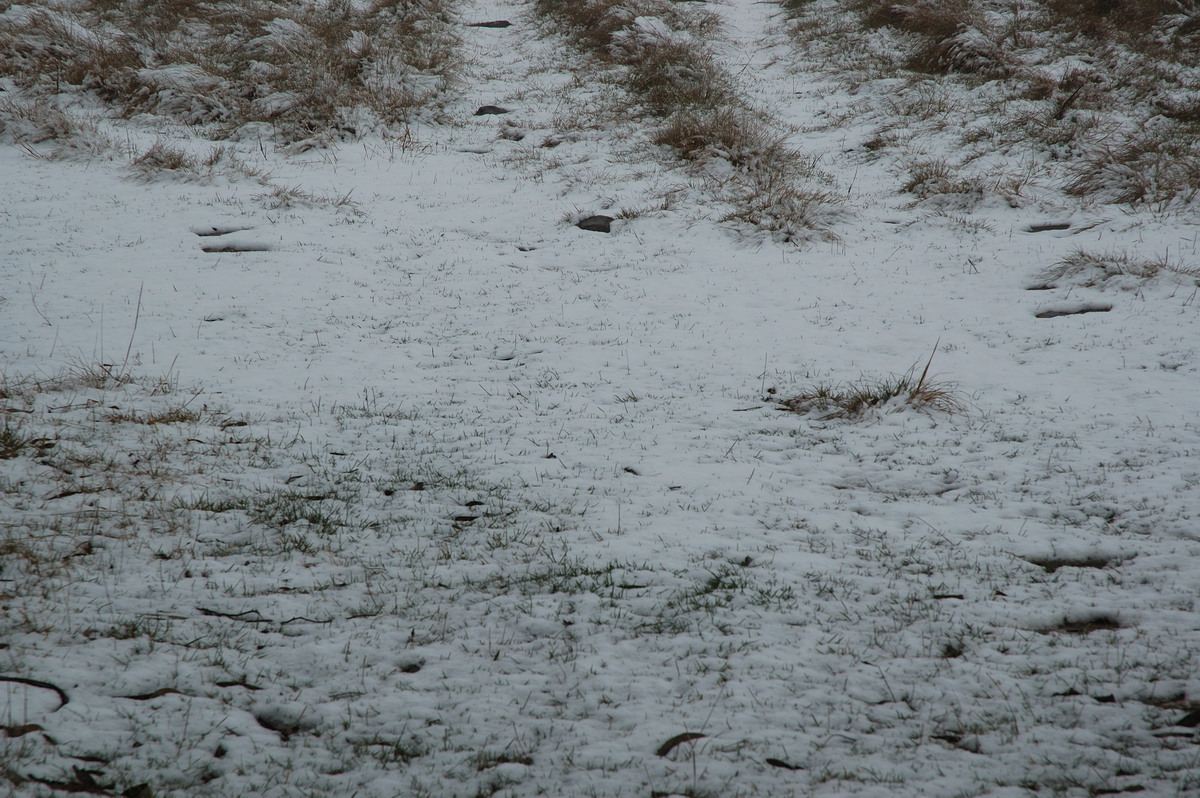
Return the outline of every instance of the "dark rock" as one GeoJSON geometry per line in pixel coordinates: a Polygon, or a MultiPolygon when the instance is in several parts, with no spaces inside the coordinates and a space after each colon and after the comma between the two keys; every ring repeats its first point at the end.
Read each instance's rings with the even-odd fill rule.
{"type": "Polygon", "coordinates": [[[501,108],[503,107],[492,105],[485,105],[478,108],[474,115],[476,116],[491,115],[501,115],[509,113],[509,109],[501,108]]]}
{"type": "Polygon", "coordinates": [[[1113,306],[1107,303],[1080,302],[1067,305],[1045,309],[1035,313],[1035,317],[1041,319],[1073,315],[1111,311],[1113,306]]]}
{"type": "Polygon", "coordinates": [[[494,20],[475,23],[469,23],[467,27],[488,28],[508,28],[512,23],[507,20],[494,20]]]}
{"type": "Polygon", "coordinates": [[[1200,709],[1197,709],[1190,712],[1178,721],[1174,725],[1191,728],[1196,728],[1200,727],[1200,709]]]}
{"type": "Polygon", "coordinates": [[[607,233],[611,233],[611,225],[615,218],[604,215],[594,215],[583,219],[576,224],[577,227],[584,230],[607,233]]]}
{"type": "Polygon", "coordinates": [[[1042,223],[1032,223],[1025,228],[1025,232],[1035,233],[1051,231],[1057,231],[1068,230],[1072,227],[1070,222],[1046,222],[1042,223]]]}
{"type": "Polygon", "coordinates": [[[199,248],[204,252],[209,253],[230,253],[271,251],[272,247],[268,244],[253,242],[231,242],[226,244],[219,244],[203,245],[199,248]]]}

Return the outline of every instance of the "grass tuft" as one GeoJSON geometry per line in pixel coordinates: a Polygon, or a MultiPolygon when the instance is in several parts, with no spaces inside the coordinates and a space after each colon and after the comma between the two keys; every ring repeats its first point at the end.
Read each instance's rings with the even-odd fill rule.
{"type": "Polygon", "coordinates": [[[163,424],[190,423],[200,421],[201,413],[195,410],[188,408],[186,404],[178,404],[161,409],[142,412],[135,410],[114,410],[105,414],[104,419],[112,423],[131,423],[152,426],[163,424]]]}
{"type": "Polygon", "coordinates": [[[802,414],[821,412],[824,419],[859,418],[872,411],[895,405],[952,414],[964,411],[966,406],[953,383],[936,381],[929,377],[933,354],[917,374],[917,363],[902,375],[877,379],[863,379],[847,383],[819,383],[795,395],[778,400],[783,409],[802,414]]]}
{"type": "Polygon", "coordinates": [[[1186,265],[1164,256],[1149,259],[1136,257],[1124,252],[1109,251],[1097,252],[1081,248],[1074,251],[1038,275],[1030,286],[1029,290],[1047,290],[1068,285],[1074,287],[1098,287],[1111,286],[1135,290],[1144,283],[1164,275],[1171,275],[1200,284],[1200,267],[1186,265]]]}
{"type": "Polygon", "coordinates": [[[24,432],[21,425],[13,422],[6,418],[0,428],[0,459],[12,459],[22,454],[25,449],[30,447],[34,437],[24,432]]]}
{"type": "Polygon", "coordinates": [[[1200,128],[1196,123],[1171,120],[1157,120],[1112,144],[1106,144],[1095,149],[1072,167],[1074,177],[1065,185],[1068,193],[1109,203],[1163,207],[1175,204],[1188,204],[1200,194],[1200,128]]]}

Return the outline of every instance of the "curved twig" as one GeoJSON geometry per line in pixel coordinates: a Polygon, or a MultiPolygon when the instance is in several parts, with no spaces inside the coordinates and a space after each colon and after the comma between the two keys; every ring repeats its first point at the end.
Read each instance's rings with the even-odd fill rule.
{"type": "Polygon", "coordinates": [[[660,757],[666,757],[673,749],[682,744],[706,737],[706,735],[698,732],[684,732],[671,738],[661,745],[656,751],[656,755],[660,757]]]}
{"type": "Polygon", "coordinates": [[[68,694],[61,688],[51,683],[35,679],[15,676],[0,675],[0,682],[6,682],[22,684],[29,686],[50,690],[57,694],[60,700],[60,705],[51,711],[56,711],[66,705],[70,700],[68,694]]]}

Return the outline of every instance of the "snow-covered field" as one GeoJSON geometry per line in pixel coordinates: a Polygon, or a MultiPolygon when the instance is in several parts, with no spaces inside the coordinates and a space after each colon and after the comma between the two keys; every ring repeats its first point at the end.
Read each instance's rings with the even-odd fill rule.
{"type": "MultiPolygon", "coordinates": [[[[676,161],[649,141],[644,121],[604,114],[614,88],[588,75],[601,69],[516,0],[477,0],[459,9],[464,22],[511,20],[511,27],[462,27],[464,74],[437,115],[395,134],[285,151],[247,139],[227,145],[273,184],[235,175],[189,180],[133,169],[120,150],[52,159],[40,145],[0,146],[0,453],[0,793],[227,796],[867,796],[1200,795],[1200,226],[1195,203],[1151,208],[1080,201],[1035,174],[1016,202],[985,195],[966,205],[901,192],[896,161],[862,153],[897,86],[878,80],[851,89],[809,63],[773,5],[737,0],[708,7],[725,18],[714,47],[751,102],[793,129],[789,143],[813,157],[842,202],[829,212],[831,234],[791,243],[728,222],[727,175],[676,161]],[[853,417],[783,411],[779,401],[819,387],[883,382],[924,368],[960,407],[953,414],[895,399],[853,417]],[[593,213],[616,217],[609,235],[572,224],[593,213]]],[[[141,115],[98,123],[131,153],[162,141],[201,155],[213,146],[182,125],[141,115]]],[[[953,138],[929,132],[918,143],[931,156],[955,157],[953,138]]]]}

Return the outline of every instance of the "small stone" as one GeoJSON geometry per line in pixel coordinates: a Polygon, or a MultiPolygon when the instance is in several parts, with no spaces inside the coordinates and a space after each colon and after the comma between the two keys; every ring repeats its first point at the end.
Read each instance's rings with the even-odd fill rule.
{"type": "Polygon", "coordinates": [[[509,110],[495,105],[485,105],[478,108],[474,115],[476,116],[493,115],[501,115],[509,113],[509,110]]]}
{"type": "Polygon", "coordinates": [[[615,218],[604,215],[594,215],[583,219],[577,223],[577,227],[584,230],[607,233],[611,233],[611,225],[615,218]]]}

